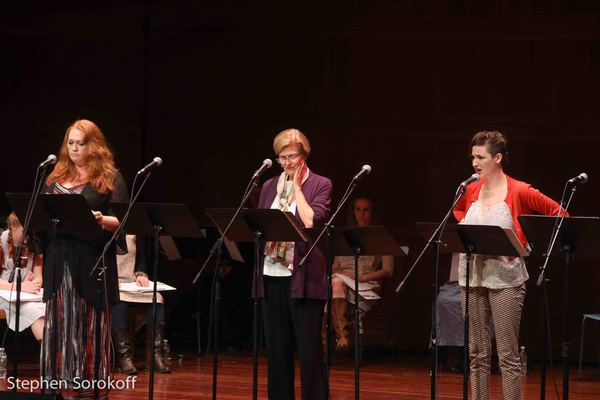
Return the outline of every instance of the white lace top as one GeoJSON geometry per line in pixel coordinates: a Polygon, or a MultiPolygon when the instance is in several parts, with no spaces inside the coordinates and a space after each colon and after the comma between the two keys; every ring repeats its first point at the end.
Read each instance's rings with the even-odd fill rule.
{"type": "MultiPolygon", "coordinates": [[[[519,286],[525,282],[529,277],[523,258],[519,257],[494,256],[474,254],[471,259],[470,270],[471,278],[468,283],[472,287],[484,287],[492,289],[499,289],[519,286]]],[[[481,206],[479,202],[475,201],[471,205],[460,224],[493,225],[514,229],[512,216],[508,205],[504,202],[488,207],[481,206]]],[[[464,287],[466,283],[466,254],[460,254],[459,273],[459,284],[464,287]]]]}

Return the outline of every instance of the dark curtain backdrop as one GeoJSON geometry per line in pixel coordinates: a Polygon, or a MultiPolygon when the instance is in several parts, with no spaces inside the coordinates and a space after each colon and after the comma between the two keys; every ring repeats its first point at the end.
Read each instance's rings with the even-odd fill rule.
{"type": "MultiPolygon", "coordinates": [[[[0,192],[30,191],[36,165],[59,147],[66,128],[75,118],[88,118],[99,124],[113,147],[119,167],[130,183],[139,167],[159,155],[165,163],[155,171],[144,194],[145,201],[186,202],[198,216],[206,206],[235,206],[251,174],[266,157],[272,157],[272,139],[282,128],[297,127],[310,137],[314,150],[309,162],[312,169],[334,179],[336,203],[353,174],[368,162],[374,171],[361,182],[359,190],[374,193],[381,218],[401,243],[411,246],[409,257],[398,261],[393,286],[403,277],[423,242],[413,227],[416,221],[438,221],[450,204],[456,185],[472,173],[466,147],[472,134],[482,129],[499,129],[508,134],[512,142],[507,172],[558,199],[565,181],[585,170],[591,181],[579,190],[571,207],[574,215],[598,215],[598,166],[600,70],[600,7],[597,2],[492,0],[488,1],[449,0],[409,1],[361,0],[325,2],[223,1],[72,2],[4,1],[0,7],[0,106],[3,162],[0,171],[0,192]]],[[[428,347],[431,273],[430,257],[426,257],[401,294],[386,293],[385,302],[391,306],[395,342],[400,349],[422,351],[428,347]]],[[[600,312],[598,260],[576,259],[573,267],[572,334],[576,351],[581,312],[600,312]]],[[[530,280],[523,329],[525,342],[534,357],[541,353],[541,293],[530,280]]],[[[551,262],[551,322],[554,352],[557,358],[562,332],[562,262],[560,257],[551,262]]],[[[538,259],[530,264],[531,276],[537,278],[538,259]]],[[[447,278],[448,265],[441,265],[440,280],[447,278]]],[[[264,178],[280,172],[276,164],[264,178]]]]}

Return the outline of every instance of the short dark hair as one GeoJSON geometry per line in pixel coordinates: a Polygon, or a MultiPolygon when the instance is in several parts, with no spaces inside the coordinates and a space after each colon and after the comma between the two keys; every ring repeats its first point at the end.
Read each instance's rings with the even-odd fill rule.
{"type": "Polygon", "coordinates": [[[504,134],[498,131],[480,131],[474,135],[471,141],[469,149],[469,157],[473,146],[486,146],[489,153],[493,156],[499,153],[502,154],[503,165],[507,161],[508,153],[508,140],[504,134]]]}

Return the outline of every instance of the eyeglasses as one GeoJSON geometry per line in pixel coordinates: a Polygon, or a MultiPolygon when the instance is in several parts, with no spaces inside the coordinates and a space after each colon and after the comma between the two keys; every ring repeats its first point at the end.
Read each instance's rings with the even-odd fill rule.
{"type": "Polygon", "coordinates": [[[283,164],[287,161],[289,161],[293,162],[299,158],[301,154],[299,153],[294,153],[296,154],[291,154],[287,156],[278,156],[277,159],[276,159],[279,164],[283,164]]]}

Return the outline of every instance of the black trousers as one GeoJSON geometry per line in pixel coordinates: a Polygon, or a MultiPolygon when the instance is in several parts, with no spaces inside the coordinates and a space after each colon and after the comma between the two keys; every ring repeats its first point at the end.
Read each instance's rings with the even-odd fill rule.
{"type": "Polygon", "coordinates": [[[301,381],[302,400],[324,400],[328,398],[327,394],[326,375],[321,336],[322,322],[325,300],[309,299],[294,299],[290,298],[291,277],[274,277],[264,276],[264,297],[262,301],[267,349],[268,369],[268,395],[270,400],[291,400],[295,399],[294,384],[294,350],[296,348],[300,365],[301,381]]]}

